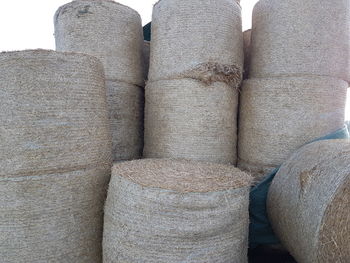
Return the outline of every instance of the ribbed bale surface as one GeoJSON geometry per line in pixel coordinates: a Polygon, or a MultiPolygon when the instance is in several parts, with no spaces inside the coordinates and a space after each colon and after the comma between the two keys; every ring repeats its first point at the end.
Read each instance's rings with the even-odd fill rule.
{"type": "Polygon", "coordinates": [[[244,50],[244,79],[247,79],[249,75],[250,62],[251,52],[251,34],[252,30],[250,29],[243,32],[244,50]]]}
{"type": "Polygon", "coordinates": [[[245,170],[251,171],[258,179],[269,171],[278,166],[295,150],[307,142],[335,131],[344,125],[344,117],[347,88],[348,84],[344,81],[337,79],[325,77],[299,77],[264,79],[252,79],[245,81],[242,88],[238,148],[238,166],[245,170]]]}
{"type": "Polygon", "coordinates": [[[147,159],[116,164],[113,169],[112,179],[109,187],[107,200],[105,208],[103,250],[104,262],[190,262],[247,262],[248,207],[250,176],[231,166],[188,161],[160,159],[147,159]]]}
{"type": "Polygon", "coordinates": [[[250,76],[253,78],[258,77],[287,76],[305,74],[321,75],[335,77],[348,81],[350,81],[350,3],[348,0],[339,0],[335,2],[327,0],[310,0],[306,1],[294,0],[261,0],[256,5],[253,12],[253,29],[254,40],[252,43],[252,52],[250,76]]]}
{"type": "Polygon", "coordinates": [[[284,245],[298,262],[313,263],[347,262],[350,257],[350,209],[350,166],[349,162],[350,144],[348,140],[333,140],[313,143],[304,147],[291,156],[279,171],[272,183],[269,193],[267,206],[270,219],[274,230],[284,245]]]}
{"type": "Polygon", "coordinates": [[[111,160],[111,140],[108,120],[104,81],[103,65],[96,59],[87,55],[39,50],[32,51],[0,53],[0,120],[1,124],[0,133],[0,193],[0,242],[1,260],[11,263],[26,262],[97,262],[101,261],[102,211],[106,185],[109,179],[111,160]]]}
{"type": "Polygon", "coordinates": [[[62,6],[58,9],[55,15],[55,29],[56,49],[60,51],[72,51],[86,53],[97,57],[104,63],[106,78],[112,80],[116,80],[142,86],[144,82],[143,55],[143,39],[141,19],[138,13],[130,8],[109,0],[96,1],[92,0],[77,0],[62,6]]]}
{"type": "Polygon", "coordinates": [[[149,80],[153,81],[177,78],[191,78],[200,80],[207,83],[218,81],[224,82],[234,87],[238,87],[241,81],[243,66],[243,42],[241,16],[241,9],[239,5],[236,1],[228,0],[195,0],[191,1],[175,0],[161,0],[154,6],[152,24],[152,42],[150,60],[149,80]]]}
{"type": "Polygon", "coordinates": [[[143,51],[144,59],[144,74],[146,81],[148,78],[149,67],[150,61],[150,48],[151,42],[149,41],[144,41],[143,51]]]}
{"type": "Polygon", "coordinates": [[[144,156],[148,158],[179,158],[214,162],[236,164],[237,117],[238,91],[223,83],[219,82],[208,85],[202,83],[191,79],[180,79],[178,80],[167,80],[148,83],[145,90],[145,135],[144,156]]]}
{"type": "Polygon", "coordinates": [[[121,82],[106,80],[107,95],[107,99],[109,107],[109,114],[112,132],[113,152],[113,157],[115,161],[128,160],[141,157],[143,145],[143,125],[144,93],[142,88],[134,85],[121,82]]]}

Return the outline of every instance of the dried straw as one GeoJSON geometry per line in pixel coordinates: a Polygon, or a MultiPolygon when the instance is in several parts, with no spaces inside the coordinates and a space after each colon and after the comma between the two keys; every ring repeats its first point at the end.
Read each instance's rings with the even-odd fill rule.
{"type": "Polygon", "coordinates": [[[270,219],[274,230],[282,242],[298,262],[313,263],[348,262],[350,255],[350,209],[350,172],[349,154],[350,150],[350,140],[331,140],[318,142],[305,146],[293,155],[282,167],[272,183],[269,193],[267,206],[270,219]]]}
{"type": "Polygon", "coordinates": [[[310,77],[298,77],[263,79],[252,79],[245,81],[242,88],[238,146],[238,166],[253,173],[258,178],[282,163],[292,152],[304,144],[314,139],[335,131],[344,125],[344,117],[347,88],[348,84],[344,81],[327,77],[308,76],[310,77]]]}
{"type": "Polygon", "coordinates": [[[9,263],[46,262],[92,262],[101,262],[102,210],[106,185],[109,179],[111,160],[111,139],[108,119],[103,67],[97,59],[83,54],[65,53],[41,50],[0,53],[0,120],[1,124],[0,157],[0,241],[1,261],[9,263]]]}
{"type": "Polygon", "coordinates": [[[223,83],[217,82],[210,85],[206,85],[198,81],[187,79],[179,79],[177,80],[167,80],[148,83],[145,92],[145,137],[144,156],[148,158],[177,158],[235,164],[236,158],[237,125],[236,123],[237,117],[238,91],[223,83]]]}
{"type": "Polygon", "coordinates": [[[192,78],[209,83],[220,81],[237,88],[240,84],[242,78],[243,62],[243,40],[241,20],[241,9],[239,5],[236,1],[228,0],[194,0],[190,1],[176,0],[161,0],[154,7],[152,25],[152,44],[151,48],[149,77],[150,81],[154,81],[177,78],[192,78]]]}
{"type": "Polygon", "coordinates": [[[250,176],[231,166],[176,160],[147,159],[121,163],[114,166],[105,209],[103,247],[104,263],[115,262],[170,262],[186,262],[190,263],[199,262],[247,262],[248,207],[250,176]]]}
{"type": "Polygon", "coordinates": [[[310,0],[306,1],[292,0],[287,1],[275,0],[261,0],[256,5],[253,12],[253,33],[252,52],[250,78],[262,77],[283,76],[308,75],[310,74],[328,76],[339,78],[349,82],[350,78],[350,4],[349,0],[339,0],[335,2],[327,0],[310,0]]]}
{"type": "Polygon", "coordinates": [[[143,53],[143,39],[141,19],[138,13],[134,10],[128,7],[109,0],[77,0],[60,7],[55,14],[55,27],[56,49],[60,51],[70,51],[86,53],[98,57],[103,62],[107,79],[120,81],[141,86],[144,84],[143,53]]]}

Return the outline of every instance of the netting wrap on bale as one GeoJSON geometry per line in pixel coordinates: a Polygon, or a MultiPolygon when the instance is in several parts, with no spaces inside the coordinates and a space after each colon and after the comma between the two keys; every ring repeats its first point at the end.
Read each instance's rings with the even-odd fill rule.
{"type": "Polygon", "coordinates": [[[171,263],[180,262],[192,263],[197,262],[247,262],[248,196],[251,177],[232,166],[188,161],[160,159],[147,159],[116,164],[114,167],[105,208],[103,248],[104,263],[115,262],[167,262],[171,263]]]}
{"type": "Polygon", "coordinates": [[[253,35],[250,76],[251,78],[263,77],[301,75],[319,75],[335,77],[345,80],[349,82],[350,80],[350,2],[346,0],[331,1],[327,0],[310,0],[306,1],[294,0],[261,0],[256,5],[253,12],[253,35]]]}
{"type": "Polygon", "coordinates": [[[313,143],[303,147],[288,159],[278,172],[270,187],[267,206],[268,212],[273,229],[283,244],[295,258],[298,262],[313,263],[348,262],[350,257],[350,209],[350,165],[349,161],[350,145],[350,140],[332,140],[313,143]]]}
{"type": "Polygon", "coordinates": [[[239,5],[236,1],[228,0],[194,0],[190,1],[176,0],[161,0],[154,7],[152,25],[152,42],[150,58],[150,63],[149,80],[153,81],[177,78],[191,78],[210,83],[217,81],[224,82],[234,87],[238,87],[241,81],[243,66],[243,41],[241,15],[241,9],[239,5]]]}
{"type": "Polygon", "coordinates": [[[221,82],[217,82],[210,85],[206,85],[198,81],[190,79],[180,79],[178,80],[167,80],[148,83],[145,90],[145,137],[144,156],[148,158],[179,158],[215,162],[236,164],[237,117],[238,91],[221,82]]]}
{"type": "Polygon", "coordinates": [[[70,51],[86,53],[97,57],[104,63],[106,79],[121,81],[132,84],[142,86],[144,82],[143,55],[143,37],[141,19],[138,13],[130,8],[109,0],[96,1],[92,0],[77,0],[62,6],[58,9],[55,15],[55,29],[56,49],[59,51],[70,51]]]}
{"type": "Polygon", "coordinates": [[[103,202],[110,173],[111,159],[111,139],[108,118],[103,66],[97,59],[86,55],[39,50],[33,51],[0,53],[0,120],[1,124],[0,157],[0,241],[1,261],[10,263],[36,262],[101,262],[102,219],[103,202]]]}
{"type": "Polygon", "coordinates": [[[326,135],[343,127],[347,88],[348,84],[344,81],[338,79],[326,77],[308,76],[310,77],[299,77],[264,79],[252,79],[245,81],[242,88],[238,146],[238,166],[255,174],[258,178],[280,165],[292,152],[304,144],[316,138],[326,135]]]}
{"type": "Polygon", "coordinates": [[[112,132],[113,152],[113,157],[115,161],[128,160],[141,157],[143,145],[143,120],[144,98],[143,89],[134,85],[121,82],[106,80],[107,95],[107,99],[109,107],[109,114],[112,132]]]}

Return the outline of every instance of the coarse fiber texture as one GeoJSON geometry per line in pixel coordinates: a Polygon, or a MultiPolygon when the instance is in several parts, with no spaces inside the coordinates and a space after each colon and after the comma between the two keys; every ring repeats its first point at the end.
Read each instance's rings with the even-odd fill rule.
{"type": "Polygon", "coordinates": [[[110,172],[110,166],[104,167],[100,166],[95,168],[78,170],[61,173],[57,173],[34,176],[26,176],[14,178],[8,178],[0,177],[0,248],[1,262],[12,263],[45,263],[49,262],[82,263],[97,263],[102,262],[102,243],[103,209],[110,172]]]}
{"type": "Polygon", "coordinates": [[[261,0],[256,5],[253,12],[252,42],[250,78],[265,77],[307,75],[318,75],[329,76],[339,78],[349,82],[350,76],[350,0],[344,0],[331,1],[327,0],[261,0]]]}
{"type": "Polygon", "coordinates": [[[272,183],[269,192],[267,206],[268,212],[273,229],[283,244],[295,258],[298,262],[309,263],[324,263],[335,262],[344,263],[349,262],[350,254],[350,209],[350,165],[349,161],[350,155],[350,140],[332,140],[318,142],[305,146],[290,157],[280,169],[272,183]]]}
{"type": "Polygon", "coordinates": [[[146,81],[148,78],[149,67],[150,55],[150,48],[151,42],[149,41],[144,41],[143,51],[144,59],[144,74],[146,81]]]}
{"type": "Polygon", "coordinates": [[[249,188],[251,177],[233,166],[229,166],[207,163],[178,160],[156,159],[146,159],[115,164],[109,189],[105,209],[103,247],[103,257],[105,263],[116,262],[132,263],[139,262],[165,262],[169,263],[182,262],[190,263],[199,262],[216,262],[220,263],[232,262],[247,263],[247,249],[249,188]]]}
{"type": "Polygon", "coordinates": [[[238,91],[221,82],[217,82],[210,85],[207,85],[195,80],[189,79],[180,79],[176,80],[166,80],[148,83],[145,90],[145,120],[144,157],[151,158],[176,158],[232,164],[236,164],[237,117],[238,91]]]}
{"type": "Polygon", "coordinates": [[[110,176],[111,158],[111,138],[108,118],[103,66],[96,58],[81,54],[67,53],[39,50],[0,53],[0,168],[0,256],[3,263],[42,263],[46,262],[91,263],[101,262],[102,213],[107,184],[110,176]]]}
{"type": "Polygon", "coordinates": [[[252,30],[250,29],[243,32],[244,50],[244,79],[248,79],[249,73],[250,62],[251,52],[251,34],[252,30]]]}
{"type": "Polygon", "coordinates": [[[141,19],[138,13],[134,10],[128,7],[109,0],[77,0],[60,7],[57,11],[54,18],[55,28],[56,49],[60,51],[70,51],[86,53],[97,57],[103,62],[107,79],[121,81],[132,84],[142,86],[144,82],[143,55],[143,36],[141,19]]]}
{"type": "Polygon", "coordinates": [[[142,157],[143,141],[143,123],[144,101],[143,88],[134,85],[121,82],[111,81],[106,80],[107,94],[107,99],[109,106],[109,114],[112,133],[113,153],[113,160],[116,161],[136,159],[142,157]]]}
{"type": "Polygon", "coordinates": [[[344,119],[347,87],[348,83],[339,79],[327,77],[307,76],[309,77],[293,77],[262,79],[251,79],[244,82],[241,93],[238,147],[238,166],[245,170],[249,169],[258,179],[278,166],[295,150],[316,138],[326,135],[344,126],[344,119]]]}
{"type": "Polygon", "coordinates": [[[178,0],[161,0],[155,5],[153,10],[152,31],[152,42],[150,58],[150,63],[149,80],[153,81],[178,78],[193,78],[208,83],[217,82],[217,81],[226,83],[233,87],[238,88],[242,79],[243,63],[243,37],[242,32],[241,9],[239,5],[236,1],[228,0],[194,0],[190,1],[178,0]]]}
{"type": "Polygon", "coordinates": [[[103,67],[96,58],[81,54],[68,53],[40,50],[25,51],[0,53],[0,168],[0,177],[14,177],[50,173],[57,171],[81,169],[88,165],[105,165],[111,163],[111,137],[108,117],[103,67]]]}

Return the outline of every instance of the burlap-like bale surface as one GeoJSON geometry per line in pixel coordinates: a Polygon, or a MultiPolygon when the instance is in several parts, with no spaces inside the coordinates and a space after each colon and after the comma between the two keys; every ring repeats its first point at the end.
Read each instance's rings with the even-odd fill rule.
{"type": "Polygon", "coordinates": [[[310,0],[306,1],[294,0],[261,0],[256,5],[253,12],[253,34],[250,76],[252,78],[260,77],[287,76],[306,74],[330,76],[350,81],[350,2],[346,0],[331,1],[327,0],[310,0]]]}
{"type": "Polygon", "coordinates": [[[69,263],[86,262],[96,263],[101,261],[102,214],[103,202],[110,173],[111,159],[111,138],[108,118],[103,66],[96,58],[81,54],[68,53],[40,50],[0,53],[0,150],[0,249],[1,261],[9,263],[65,262],[69,263]]]}
{"type": "Polygon", "coordinates": [[[145,90],[145,127],[144,156],[148,158],[177,158],[236,164],[237,117],[238,91],[223,83],[219,82],[208,85],[202,83],[191,79],[180,79],[178,80],[167,80],[148,83],[145,90]]]}
{"type": "Polygon", "coordinates": [[[251,54],[251,34],[252,30],[250,29],[243,32],[244,50],[244,79],[247,79],[249,75],[250,60],[251,54]]]}
{"type": "Polygon", "coordinates": [[[207,83],[218,81],[224,82],[234,87],[238,87],[241,81],[243,66],[243,41],[241,15],[241,9],[239,5],[236,1],[228,0],[194,0],[190,1],[176,0],[161,0],[154,6],[152,22],[152,42],[150,60],[149,80],[153,81],[177,78],[191,78],[200,80],[207,83]]]}
{"type": "Polygon", "coordinates": [[[305,146],[290,157],[281,168],[272,183],[269,193],[267,206],[269,215],[274,231],[285,246],[298,262],[313,263],[348,262],[350,255],[350,209],[350,165],[349,161],[350,145],[349,140],[331,140],[318,142],[305,146]]]}
{"type": "Polygon", "coordinates": [[[150,57],[150,48],[151,42],[149,41],[144,41],[143,51],[144,59],[144,74],[146,81],[148,78],[149,67],[150,57]]]}
{"type": "Polygon", "coordinates": [[[138,13],[133,9],[109,0],[96,1],[92,0],[77,0],[60,7],[57,11],[54,18],[55,28],[56,49],[60,51],[70,51],[86,53],[97,57],[103,62],[107,79],[121,81],[137,85],[142,86],[144,82],[143,55],[143,37],[141,19],[138,13]]]}
{"type": "Polygon", "coordinates": [[[119,163],[114,166],[105,209],[104,226],[103,251],[104,262],[190,262],[247,262],[248,207],[250,176],[231,166],[176,160],[146,159],[129,162],[119,163]]]}
{"type": "Polygon", "coordinates": [[[298,77],[263,79],[252,79],[245,81],[242,88],[240,105],[241,105],[240,115],[238,147],[238,166],[243,169],[249,168],[258,178],[260,173],[265,173],[280,165],[292,152],[307,142],[335,131],[344,126],[344,118],[347,86],[346,82],[338,79],[325,77],[298,77]]]}
{"type": "Polygon", "coordinates": [[[136,159],[142,157],[143,141],[143,125],[144,93],[142,88],[134,85],[121,82],[111,81],[106,80],[107,95],[107,99],[109,107],[109,114],[112,133],[113,153],[113,160],[115,161],[136,159]]]}

